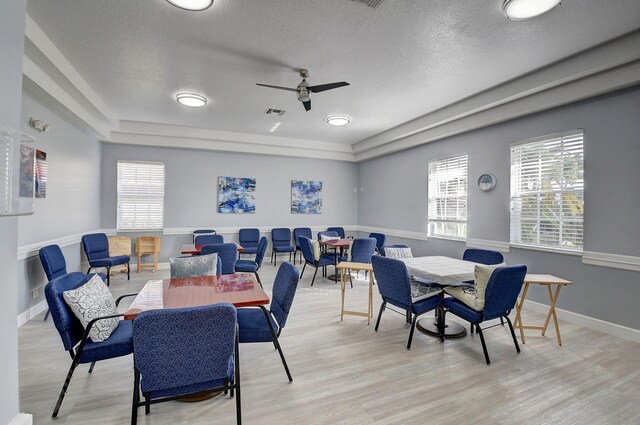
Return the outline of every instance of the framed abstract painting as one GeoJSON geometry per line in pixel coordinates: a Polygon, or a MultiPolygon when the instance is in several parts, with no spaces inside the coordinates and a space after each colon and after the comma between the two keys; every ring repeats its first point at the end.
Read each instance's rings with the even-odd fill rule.
{"type": "Polygon", "coordinates": [[[255,213],[255,201],[256,179],[252,178],[224,177],[218,177],[218,213],[255,213]]]}
{"type": "Polygon", "coordinates": [[[291,180],[291,214],[321,214],[322,210],[322,181],[311,181],[291,180]]]}

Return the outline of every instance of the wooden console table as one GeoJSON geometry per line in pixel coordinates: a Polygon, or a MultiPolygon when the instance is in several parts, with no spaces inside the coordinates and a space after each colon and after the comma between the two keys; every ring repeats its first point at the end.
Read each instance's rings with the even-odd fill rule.
{"type": "Polygon", "coordinates": [[[342,301],[341,304],[341,322],[343,319],[344,315],[353,315],[366,317],[369,325],[373,314],[373,268],[371,263],[345,262],[341,262],[336,267],[340,274],[341,292],[342,301]],[[346,282],[346,275],[349,270],[356,271],[367,271],[369,275],[369,286],[368,309],[367,313],[347,310],[344,310],[346,282]]]}
{"type": "Polygon", "coordinates": [[[553,318],[558,345],[562,346],[562,342],[555,308],[562,286],[572,285],[572,282],[562,279],[552,275],[544,274],[526,274],[524,282],[525,286],[519,302],[516,303],[516,317],[513,326],[519,329],[522,343],[525,344],[525,340],[524,329],[531,329],[542,330],[541,335],[544,336],[549,324],[551,318],[553,318]],[[530,284],[543,285],[547,287],[550,302],[550,306],[543,326],[523,325],[522,321],[521,312],[530,284]],[[556,285],[555,294],[550,287],[554,285],[556,285]]]}

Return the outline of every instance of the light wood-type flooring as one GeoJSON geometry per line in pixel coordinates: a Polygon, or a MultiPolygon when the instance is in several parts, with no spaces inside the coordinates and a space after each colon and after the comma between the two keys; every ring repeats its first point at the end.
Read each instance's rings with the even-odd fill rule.
{"type": "MultiPolygon", "coordinates": [[[[492,365],[485,364],[478,335],[443,342],[416,331],[411,351],[405,349],[409,328],[403,316],[387,310],[383,315],[379,331],[374,333],[374,320],[369,327],[364,317],[348,316],[340,323],[340,286],[318,275],[314,286],[310,287],[313,269],[308,269],[300,282],[289,319],[280,341],[294,379],[293,383],[288,382],[278,355],[271,344],[242,344],[240,348],[243,422],[248,424],[640,424],[640,345],[561,321],[564,347],[557,346],[552,328],[545,338],[535,331],[528,331],[527,343],[517,355],[508,328],[498,326],[485,332],[492,365]]],[[[51,319],[43,323],[41,315],[19,328],[20,390],[20,410],[33,414],[35,424],[53,423],[50,416],[70,363],[51,319]]],[[[133,376],[132,356],[97,363],[93,374],[88,375],[88,365],[80,365],[76,371],[58,417],[56,424],[128,424],[130,419],[133,376]]],[[[139,424],[235,424],[235,402],[227,397],[216,398],[198,403],[169,402],[152,406],[151,415],[145,417],[143,408],[139,412],[139,424]]],[[[133,273],[129,283],[123,273],[112,277],[111,287],[115,296],[138,291],[148,279],[168,277],[168,271],[133,273]]],[[[362,273],[352,289],[348,289],[346,307],[357,310],[367,308],[367,284],[362,273]]],[[[276,269],[266,261],[259,273],[269,295],[276,269]]],[[[527,310],[525,305],[524,323],[542,319],[541,315],[527,310]]],[[[380,304],[380,296],[374,287],[374,319],[380,304]]],[[[572,297],[570,287],[561,296],[572,297]]]]}

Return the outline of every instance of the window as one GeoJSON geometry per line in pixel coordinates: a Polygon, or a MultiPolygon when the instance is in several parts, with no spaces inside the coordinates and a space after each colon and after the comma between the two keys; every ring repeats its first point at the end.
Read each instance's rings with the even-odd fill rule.
{"type": "Polygon", "coordinates": [[[467,194],[468,154],[457,156],[429,162],[428,176],[429,180],[428,189],[428,235],[433,236],[438,236],[458,238],[467,238],[467,194]]]}
{"type": "Polygon", "coordinates": [[[165,172],[163,163],[118,161],[117,166],[117,230],[155,230],[163,228],[165,172]]]}
{"type": "Polygon", "coordinates": [[[547,136],[511,146],[511,242],[525,245],[583,251],[584,177],[583,130],[547,136]]]}

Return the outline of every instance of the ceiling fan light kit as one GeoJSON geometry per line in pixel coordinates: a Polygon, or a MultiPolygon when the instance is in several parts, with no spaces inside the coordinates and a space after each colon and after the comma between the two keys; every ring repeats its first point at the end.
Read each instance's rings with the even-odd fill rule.
{"type": "Polygon", "coordinates": [[[309,73],[307,69],[300,69],[299,74],[303,79],[301,83],[295,88],[286,87],[256,83],[259,86],[281,90],[296,92],[298,100],[303,103],[304,109],[308,112],[311,108],[310,93],[318,93],[350,85],[345,81],[312,86],[305,79],[309,77],[309,73]]]}
{"type": "Polygon", "coordinates": [[[184,10],[193,11],[202,11],[207,9],[211,7],[214,0],[165,0],[174,6],[184,10]]]}
{"type": "Polygon", "coordinates": [[[178,93],[176,97],[177,102],[185,106],[192,107],[202,107],[207,104],[207,100],[204,96],[192,93],[178,93]]]}
{"type": "Polygon", "coordinates": [[[343,126],[348,124],[351,122],[351,118],[345,115],[333,115],[327,117],[326,120],[327,123],[333,126],[343,126]]]}
{"type": "Polygon", "coordinates": [[[514,21],[531,19],[541,15],[549,11],[561,3],[561,0],[504,0],[502,6],[503,12],[507,18],[514,21]]]}

